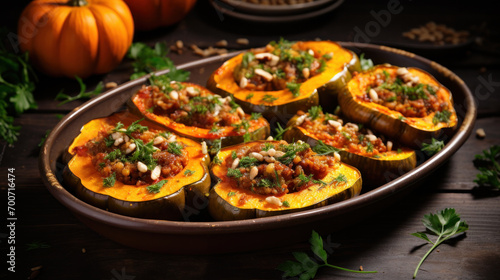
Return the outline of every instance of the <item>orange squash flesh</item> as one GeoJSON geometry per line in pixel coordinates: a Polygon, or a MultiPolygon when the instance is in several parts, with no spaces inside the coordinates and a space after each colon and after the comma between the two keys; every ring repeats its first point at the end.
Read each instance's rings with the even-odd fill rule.
{"type": "MultiPolygon", "coordinates": [[[[327,185],[315,184],[306,189],[298,192],[288,193],[278,197],[283,201],[287,201],[289,206],[278,206],[265,201],[267,196],[253,193],[247,190],[238,188],[226,174],[228,167],[223,164],[219,165],[213,164],[211,170],[212,177],[220,181],[212,188],[210,195],[209,211],[216,220],[234,220],[270,216],[308,209],[322,206],[353,197],[360,193],[362,181],[360,172],[355,168],[343,163],[339,163],[321,180],[327,183],[327,185]],[[347,182],[337,182],[334,180],[339,174],[343,174],[347,177],[347,182]]],[[[257,141],[249,143],[242,144],[224,148],[216,155],[223,163],[225,158],[230,157],[232,152],[238,149],[240,145],[257,145],[263,141],[257,141]]]]}
{"type": "MultiPolygon", "coordinates": [[[[65,181],[78,195],[82,199],[91,204],[114,212],[137,217],[175,219],[179,219],[186,204],[187,192],[194,192],[198,195],[203,197],[209,193],[210,179],[208,175],[208,168],[209,156],[202,153],[201,144],[195,141],[185,138],[177,137],[177,142],[183,143],[189,159],[187,164],[182,171],[172,177],[160,178],[155,181],[168,180],[163,186],[158,193],[152,193],[147,190],[148,185],[137,186],[125,184],[117,180],[112,187],[103,187],[103,178],[98,170],[92,164],[90,156],[78,153],[76,148],[83,145],[97,136],[100,131],[108,131],[115,126],[117,122],[123,123],[126,127],[137,120],[136,116],[127,112],[120,112],[106,118],[94,119],[83,126],[79,135],[75,138],[68,151],[72,156],[64,172],[65,181]],[[186,169],[192,171],[190,175],[183,174],[186,169]]],[[[148,126],[150,131],[164,131],[162,128],[148,121],[142,121],[138,124],[148,126]]]]}
{"type": "Polygon", "coordinates": [[[437,112],[433,112],[423,118],[413,117],[405,117],[399,112],[388,108],[380,104],[363,100],[361,97],[366,94],[369,84],[369,77],[377,73],[387,72],[393,74],[398,68],[397,66],[379,65],[365,72],[357,73],[347,84],[346,88],[339,96],[339,104],[343,108],[342,112],[348,118],[360,123],[366,124],[385,135],[398,140],[405,145],[412,147],[420,147],[422,142],[428,142],[433,137],[437,137],[442,132],[447,133],[451,132],[456,128],[458,121],[456,113],[453,107],[453,101],[451,92],[437,81],[432,75],[418,68],[408,68],[408,71],[415,76],[419,77],[419,83],[432,85],[438,87],[436,94],[439,100],[448,104],[448,110],[451,114],[448,122],[439,122],[435,125],[432,120],[437,112]]]}

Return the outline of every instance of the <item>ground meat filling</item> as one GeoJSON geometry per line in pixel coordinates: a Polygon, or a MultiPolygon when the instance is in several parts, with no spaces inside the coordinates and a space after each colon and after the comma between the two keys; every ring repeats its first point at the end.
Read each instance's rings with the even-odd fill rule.
{"type": "Polygon", "coordinates": [[[119,122],[116,127],[107,131],[101,131],[97,137],[86,143],[84,147],[78,147],[77,150],[86,150],[88,156],[92,157],[92,163],[104,179],[103,184],[104,187],[113,187],[115,180],[130,185],[150,185],[162,179],[174,176],[183,170],[188,162],[187,152],[183,149],[184,145],[176,140],[176,136],[168,133],[151,131],[146,127],[134,123],[126,129],[119,122]]]}
{"type": "Polygon", "coordinates": [[[302,127],[309,133],[313,135],[315,139],[320,140],[327,145],[340,149],[344,149],[349,152],[371,157],[377,157],[384,153],[390,152],[394,148],[391,140],[384,143],[384,139],[374,135],[372,131],[361,124],[357,124],[348,122],[344,124],[343,120],[335,115],[323,112],[320,106],[314,106],[306,113],[299,111],[297,120],[295,125],[302,127]]]}
{"type": "Polygon", "coordinates": [[[162,84],[144,87],[138,93],[150,96],[151,100],[149,105],[153,113],[157,115],[165,116],[173,120],[174,122],[181,123],[187,126],[192,126],[216,131],[219,127],[234,126],[248,121],[244,112],[238,104],[236,104],[230,96],[223,98],[219,95],[211,94],[207,91],[198,89],[197,87],[187,86],[173,81],[166,86],[162,84]]]}
{"type": "Polygon", "coordinates": [[[311,49],[305,50],[300,49],[291,42],[282,40],[278,42],[272,42],[262,49],[257,49],[247,52],[243,55],[242,62],[234,71],[234,78],[236,83],[241,87],[249,90],[266,91],[274,91],[288,88],[295,94],[297,88],[308,79],[323,72],[327,61],[332,58],[332,54],[321,54],[311,49]]]}
{"type": "Polygon", "coordinates": [[[321,181],[338,162],[334,157],[328,156],[319,156],[310,149],[309,145],[300,141],[296,143],[289,144],[283,140],[280,143],[264,143],[256,145],[250,147],[246,146],[239,148],[226,158],[225,162],[228,167],[228,171],[227,176],[236,183],[238,187],[252,192],[257,194],[278,196],[303,190],[314,184],[327,184],[321,181]]]}
{"type": "Polygon", "coordinates": [[[361,97],[365,101],[378,103],[392,110],[398,111],[405,117],[410,117],[423,118],[434,112],[439,112],[441,113],[448,112],[448,103],[439,99],[436,93],[440,88],[430,84],[424,84],[419,82],[419,77],[411,74],[406,68],[402,67],[390,73],[384,70],[371,76],[365,95],[361,97]]]}

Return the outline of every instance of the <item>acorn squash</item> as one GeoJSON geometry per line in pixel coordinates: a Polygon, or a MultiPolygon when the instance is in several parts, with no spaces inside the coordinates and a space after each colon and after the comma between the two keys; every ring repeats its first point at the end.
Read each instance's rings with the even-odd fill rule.
{"type": "Polygon", "coordinates": [[[189,219],[202,212],[199,205],[206,204],[210,186],[210,177],[208,171],[209,156],[202,152],[201,144],[195,141],[166,133],[162,128],[151,122],[137,119],[135,115],[126,111],[117,113],[105,118],[94,119],[83,126],[80,133],[75,139],[67,151],[72,157],[63,171],[63,182],[66,187],[82,200],[94,206],[116,213],[129,216],[143,218],[174,220],[189,219]]]}
{"type": "Polygon", "coordinates": [[[211,175],[216,183],[210,192],[208,210],[212,217],[217,220],[239,220],[283,214],[322,206],[351,198],[359,194],[361,190],[362,181],[360,172],[355,168],[340,162],[330,156],[317,156],[306,143],[300,142],[289,144],[285,141],[255,141],[223,148],[216,154],[211,167],[211,175]]]}
{"type": "Polygon", "coordinates": [[[163,126],[177,134],[200,142],[205,141],[209,147],[213,145],[215,140],[220,140],[222,147],[249,141],[266,139],[270,134],[270,126],[266,119],[257,113],[247,114],[229,97],[224,98],[214,94],[204,87],[196,84],[184,82],[170,82],[166,85],[152,78],[152,86],[144,86],[128,101],[131,111],[143,116],[163,126]]]}
{"type": "Polygon", "coordinates": [[[423,142],[430,142],[432,138],[442,138],[442,134],[448,135],[454,131],[457,126],[457,116],[453,106],[453,101],[451,92],[437,81],[432,75],[418,68],[407,68],[388,65],[378,65],[364,72],[358,73],[352,78],[339,96],[339,103],[345,116],[354,121],[367,125],[385,135],[400,142],[405,145],[414,148],[419,148],[423,142]]]}
{"type": "Polygon", "coordinates": [[[336,115],[322,112],[321,107],[313,107],[306,113],[300,112],[289,121],[287,125],[289,128],[285,133],[283,137],[284,141],[294,141],[301,140],[312,146],[313,150],[321,154],[331,154],[338,153],[342,162],[356,167],[361,173],[363,177],[363,186],[370,188],[379,186],[392,180],[415,168],[416,164],[416,152],[408,148],[399,146],[395,143],[389,140],[385,141],[380,137],[375,136],[372,131],[361,125],[347,122],[346,123],[336,115]]]}
{"type": "Polygon", "coordinates": [[[333,90],[344,85],[350,77],[348,68],[355,69],[359,66],[359,61],[354,53],[333,42],[327,41],[290,42],[282,40],[277,43],[273,41],[265,47],[244,52],[228,60],[219,68],[213,72],[207,83],[207,87],[214,92],[223,96],[233,95],[236,101],[246,112],[260,112],[273,126],[277,123],[285,124],[298,110],[306,110],[312,106],[318,105],[320,98],[318,92],[324,95],[333,90]]]}

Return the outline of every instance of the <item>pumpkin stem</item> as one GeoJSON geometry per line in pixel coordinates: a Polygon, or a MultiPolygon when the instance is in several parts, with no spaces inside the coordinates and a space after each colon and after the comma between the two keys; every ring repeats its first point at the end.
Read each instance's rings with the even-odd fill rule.
{"type": "Polygon", "coordinates": [[[67,3],[67,5],[72,6],[79,7],[88,5],[88,2],[85,0],[69,0],[67,3]]]}

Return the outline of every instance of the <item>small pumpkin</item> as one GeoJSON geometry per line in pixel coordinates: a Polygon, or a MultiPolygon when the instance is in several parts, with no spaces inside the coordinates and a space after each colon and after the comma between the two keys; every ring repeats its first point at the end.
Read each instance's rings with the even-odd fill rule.
{"type": "Polygon", "coordinates": [[[317,41],[295,42],[280,41],[279,43],[273,42],[264,48],[252,50],[238,55],[228,60],[212,74],[207,83],[207,87],[214,92],[223,96],[232,95],[245,111],[262,113],[270,122],[273,127],[276,122],[284,124],[299,110],[306,110],[319,104],[319,93],[326,94],[332,90],[341,87],[346,83],[350,76],[348,67],[355,69],[359,64],[354,53],[343,48],[336,43],[328,41],[317,41]],[[285,69],[292,60],[301,62],[301,66],[294,65],[290,67],[291,71],[271,68],[265,70],[267,74],[256,67],[251,73],[242,66],[248,65],[249,57],[257,57],[258,55],[263,57],[256,59],[265,63],[271,58],[284,65],[285,69]],[[255,77],[257,73],[276,86],[271,89],[251,89],[244,80],[249,76],[255,77]],[[315,75],[311,77],[312,64],[322,64],[315,75]],[[289,82],[290,78],[295,78],[305,80],[299,83],[289,82]],[[290,59],[289,56],[297,56],[297,59],[290,59]]]}
{"type": "Polygon", "coordinates": [[[63,171],[63,184],[79,198],[92,205],[116,213],[134,217],[173,220],[185,219],[193,213],[192,209],[201,210],[198,206],[202,204],[208,194],[210,186],[210,177],[208,171],[209,156],[202,152],[201,144],[189,139],[178,137],[170,133],[170,137],[176,137],[175,141],[157,143],[156,137],[149,143],[144,143],[143,135],[147,133],[162,135],[165,131],[160,127],[148,121],[139,121],[135,115],[126,111],[117,113],[105,118],[94,119],[83,126],[81,132],[75,139],[67,151],[71,158],[63,171]],[[154,174],[156,167],[141,172],[140,162],[146,166],[148,162],[140,158],[147,156],[148,150],[154,155],[158,151],[163,153],[153,163],[161,172],[154,174]],[[123,145],[128,145],[127,149],[131,148],[131,144],[138,145],[130,152],[125,151],[123,145]],[[107,168],[112,175],[108,177],[103,176],[107,168]],[[119,145],[115,145],[118,139],[128,138],[125,142],[120,141],[119,145]],[[163,168],[167,169],[174,173],[164,174],[163,168]],[[126,131],[136,125],[138,130],[126,131]],[[130,165],[137,166],[137,170],[129,169],[130,165]],[[174,151],[179,154],[180,158],[173,156],[174,151]],[[164,166],[158,162],[167,160],[164,166]],[[129,170],[129,175],[123,173],[125,169],[129,170]],[[100,145],[107,141],[106,146],[100,145]],[[121,157],[126,157],[122,162],[121,157]],[[100,150],[104,147],[105,151],[100,150]]]}
{"type": "Polygon", "coordinates": [[[402,147],[389,140],[384,142],[381,138],[374,135],[372,131],[357,124],[345,122],[336,115],[322,112],[321,107],[314,107],[306,113],[301,112],[292,118],[287,125],[288,128],[283,137],[285,141],[294,141],[301,140],[309,144],[313,149],[319,153],[332,153],[337,152],[344,163],[351,165],[357,168],[362,173],[364,187],[372,188],[379,186],[392,180],[415,168],[416,164],[416,155],[414,151],[406,147],[402,147]]]}
{"type": "MultiPolygon", "coordinates": [[[[322,206],[351,198],[359,194],[361,190],[362,181],[360,172],[355,168],[337,161],[326,169],[321,175],[315,174],[306,167],[299,167],[303,162],[295,155],[302,152],[305,159],[314,158],[321,162],[310,149],[308,144],[299,142],[290,144],[284,141],[256,141],[223,148],[215,155],[211,168],[211,175],[216,183],[210,192],[208,210],[212,217],[217,220],[237,220],[271,216],[304,210],[322,206]],[[301,172],[298,176],[290,178],[290,169],[301,172]],[[264,159],[258,159],[258,155],[252,154],[262,149],[261,155],[265,154],[264,159]],[[239,176],[241,185],[232,178],[239,176]],[[252,168],[259,172],[252,175],[252,168]],[[314,176],[320,176],[316,181],[314,176]],[[293,150],[297,148],[306,150],[293,150]]],[[[327,159],[333,160],[332,156],[327,159]]]]}
{"type": "Polygon", "coordinates": [[[158,27],[164,27],[172,25],[183,19],[190,11],[194,6],[197,0],[124,0],[130,8],[134,19],[134,23],[137,30],[145,31],[154,29],[158,27]]]}
{"type": "Polygon", "coordinates": [[[28,5],[21,14],[18,25],[18,37],[21,49],[28,52],[31,60],[36,67],[48,75],[85,78],[93,74],[104,74],[115,68],[122,60],[132,42],[134,30],[132,16],[126,4],[121,0],[34,0],[28,5]]]}
{"type": "Polygon", "coordinates": [[[266,139],[270,134],[270,125],[260,114],[245,114],[238,104],[234,103],[230,97],[223,98],[214,94],[204,87],[196,84],[185,82],[172,82],[167,85],[161,83],[153,77],[152,80],[154,84],[150,86],[145,86],[136,93],[129,101],[129,107],[131,111],[143,116],[163,126],[179,135],[201,142],[205,141],[209,147],[219,140],[222,147],[249,141],[266,139]],[[174,101],[171,96],[175,97],[174,101]]]}
{"type": "Polygon", "coordinates": [[[418,148],[425,142],[429,142],[433,138],[440,138],[444,134],[451,134],[457,126],[458,119],[453,104],[453,100],[451,92],[436,80],[432,75],[425,71],[417,68],[408,68],[389,65],[378,65],[366,71],[356,74],[347,84],[342,93],[338,95],[340,105],[345,116],[353,121],[367,125],[377,131],[409,147],[418,148]]]}

